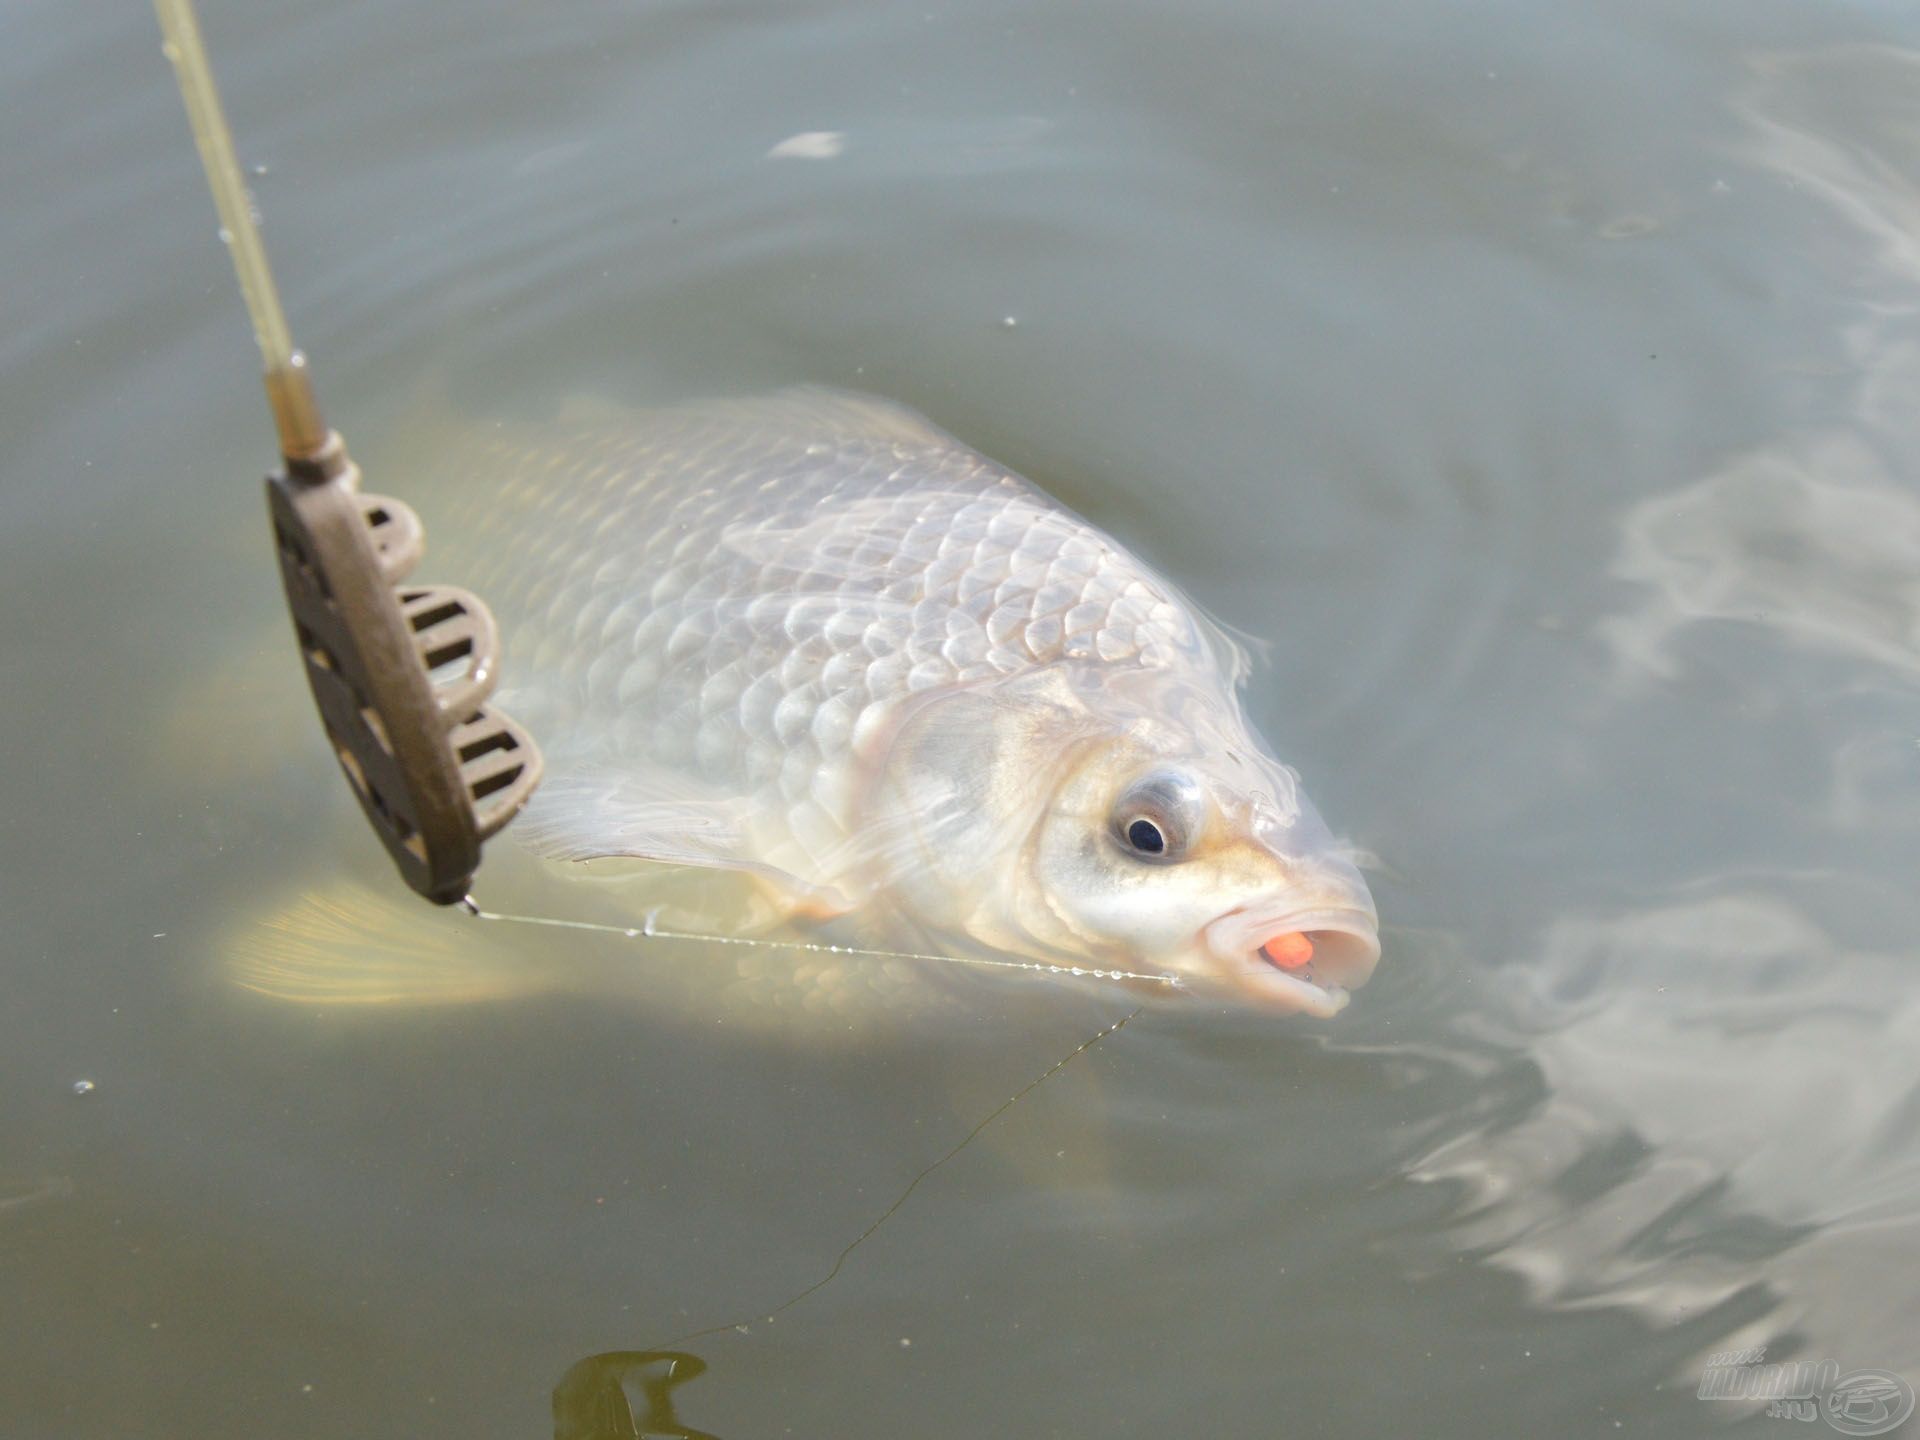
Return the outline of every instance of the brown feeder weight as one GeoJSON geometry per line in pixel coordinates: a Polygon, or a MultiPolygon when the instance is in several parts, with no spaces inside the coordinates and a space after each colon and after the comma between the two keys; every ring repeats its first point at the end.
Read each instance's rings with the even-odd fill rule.
{"type": "Polygon", "coordinates": [[[519,812],[541,778],[541,758],[530,734],[486,702],[498,680],[499,634],[479,598],[453,586],[407,584],[423,550],[423,530],[413,511],[397,500],[363,493],[343,441],[321,418],[304,358],[293,349],[189,0],[156,0],[156,8],[261,352],[284,465],[266,484],[282,581],[305,671],[329,742],[363,810],[411,889],[440,905],[462,900],[480,863],[481,845],[519,812]]]}

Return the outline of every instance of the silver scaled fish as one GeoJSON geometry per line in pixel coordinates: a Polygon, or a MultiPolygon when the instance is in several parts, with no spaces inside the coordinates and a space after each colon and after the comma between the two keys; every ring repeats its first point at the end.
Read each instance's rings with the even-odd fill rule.
{"type": "Polygon", "coordinates": [[[571,862],[615,855],[748,873],[785,914],[818,923],[858,920],[863,935],[923,950],[1162,974],[1284,1010],[1330,1017],[1371,974],[1380,952],[1370,892],[1298,786],[1250,727],[1238,697],[1239,651],[1172,585],[1099,529],[910,411],[859,395],[804,389],[496,440],[461,462],[477,505],[448,521],[463,542],[457,568],[493,606],[508,642],[501,702],[543,741],[549,776],[513,833],[540,855],[571,862]]]}

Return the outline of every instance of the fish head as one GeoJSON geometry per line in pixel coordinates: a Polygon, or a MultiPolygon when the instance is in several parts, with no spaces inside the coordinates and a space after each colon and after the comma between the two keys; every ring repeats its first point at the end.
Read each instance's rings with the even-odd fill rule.
{"type": "Polygon", "coordinates": [[[1242,727],[1214,724],[1192,727],[1156,717],[1088,750],[1061,785],[1036,834],[1032,864],[1050,910],[1093,949],[1118,948],[1143,969],[1164,969],[1198,990],[1223,992],[1280,1011],[1329,1017],[1344,1008],[1352,991],[1367,982],[1380,956],[1377,912],[1367,884],[1300,789],[1296,773],[1263,751],[1242,727]]]}
{"type": "Polygon", "coordinates": [[[915,837],[895,872],[895,889],[929,930],[963,934],[987,948],[1042,960],[1174,975],[1188,988],[1231,996],[1279,1011],[1331,1017],[1369,977],[1380,955],[1377,912],[1365,882],[1300,789],[1296,773],[1273,757],[1247,727],[1230,688],[1202,677],[1147,673],[1123,675],[1066,672],[928,707],[904,732],[887,769],[896,811],[892,832],[915,837]]]}

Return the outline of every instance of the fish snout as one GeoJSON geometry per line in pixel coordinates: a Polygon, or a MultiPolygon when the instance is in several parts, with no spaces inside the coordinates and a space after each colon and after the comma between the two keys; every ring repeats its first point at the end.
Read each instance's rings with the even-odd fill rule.
{"type": "Polygon", "coordinates": [[[1219,970],[1250,996],[1283,1010],[1327,1018],[1345,1008],[1351,992],[1367,983],[1381,954],[1377,913],[1371,896],[1357,872],[1343,865],[1306,884],[1290,887],[1286,893],[1232,910],[1208,925],[1203,932],[1206,950],[1219,970]]]}

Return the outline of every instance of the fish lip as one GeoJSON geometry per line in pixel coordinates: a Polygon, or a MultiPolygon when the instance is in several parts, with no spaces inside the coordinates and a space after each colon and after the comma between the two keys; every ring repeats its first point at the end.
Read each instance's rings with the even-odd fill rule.
{"type": "Polygon", "coordinates": [[[1377,916],[1371,906],[1339,905],[1278,910],[1265,908],[1232,911],[1208,925],[1203,933],[1206,947],[1243,991],[1282,1010],[1329,1019],[1347,1007],[1353,991],[1367,983],[1381,955],[1377,916]],[[1294,932],[1305,932],[1316,938],[1316,958],[1298,972],[1283,969],[1266,955],[1263,948],[1271,939],[1294,932]]]}

